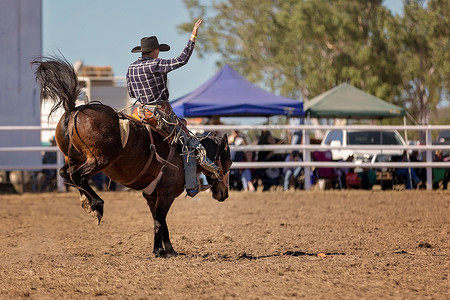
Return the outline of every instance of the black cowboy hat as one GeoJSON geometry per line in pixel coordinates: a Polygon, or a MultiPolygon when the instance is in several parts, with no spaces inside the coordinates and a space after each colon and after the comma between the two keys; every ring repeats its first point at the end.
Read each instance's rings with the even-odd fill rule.
{"type": "Polygon", "coordinates": [[[150,52],[158,47],[161,52],[168,51],[170,50],[170,46],[166,44],[159,44],[158,40],[156,36],[152,36],[150,37],[145,37],[141,39],[141,45],[139,46],[134,47],[131,51],[132,53],[145,52],[150,52]]]}

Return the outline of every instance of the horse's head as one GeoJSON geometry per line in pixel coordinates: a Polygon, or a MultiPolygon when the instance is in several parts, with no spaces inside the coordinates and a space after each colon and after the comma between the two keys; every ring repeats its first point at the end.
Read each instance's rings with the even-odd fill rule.
{"type": "Polygon", "coordinates": [[[224,137],[207,137],[201,140],[202,145],[205,147],[207,153],[207,157],[217,165],[221,168],[219,175],[217,176],[205,170],[203,172],[207,178],[210,185],[212,185],[211,189],[213,198],[219,201],[223,201],[228,198],[229,178],[229,171],[232,163],[231,158],[227,135],[222,136],[224,137]]]}

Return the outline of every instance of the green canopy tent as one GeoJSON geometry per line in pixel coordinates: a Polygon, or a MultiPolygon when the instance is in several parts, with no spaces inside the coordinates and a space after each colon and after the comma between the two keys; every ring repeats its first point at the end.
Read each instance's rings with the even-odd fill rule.
{"type": "Polygon", "coordinates": [[[346,83],[343,83],[330,90],[304,103],[306,115],[312,118],[356,118],[379,119],[389,117],[404,117],[406,113],[405,109],[387,102],[365,92],[346,83]]]}

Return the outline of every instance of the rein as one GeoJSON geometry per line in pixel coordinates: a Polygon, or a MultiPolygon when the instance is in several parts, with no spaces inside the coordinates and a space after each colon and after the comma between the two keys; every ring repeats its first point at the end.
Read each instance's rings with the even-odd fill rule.
{"type": "Polygon", "coordinates": [[[229,169],[224,175],[223,173],[223,169],[222,164],[221,157],[219,154],[219,149],[218,147],[215,157],[216,163],[220,170],[220,174],[216,175],[217,174],[213,174],[211,177],[216,179],[221,182],[228,188],[229,188],[229,169]]]}

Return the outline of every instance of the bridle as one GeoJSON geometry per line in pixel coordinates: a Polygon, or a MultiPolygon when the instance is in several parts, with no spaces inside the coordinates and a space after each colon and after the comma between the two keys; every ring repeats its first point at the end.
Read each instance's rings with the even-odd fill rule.
{"type": "Polygon", "coordinates": [[[228,188],[229,188],[229,175],[230,171],[228,170],[224,175],[223,170],[223,168],[221,159],[221,155],[219,155],[220,146],[219,148],[218,146],[215,157],[215,162],[219,168],[220,171],[219,174],[212,174],[211,178],[217,179],[217,180],[221,182],[228,188]]]}
{"type": "Polygon", "coordinates": [[[219,159],[217,160],[217,164],[220,170],[220,172],[216,177],[216,174],[213,174],[211,177],[216,179],[221,182],[228,188],[229,188],[229,175],[230,171],[228,170],[224,175],[223,172],[222,163],[219,156],[219,159]]]}

